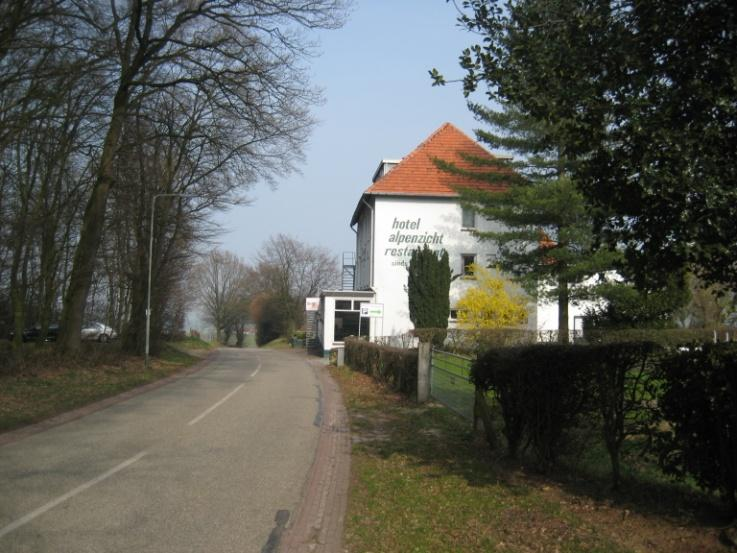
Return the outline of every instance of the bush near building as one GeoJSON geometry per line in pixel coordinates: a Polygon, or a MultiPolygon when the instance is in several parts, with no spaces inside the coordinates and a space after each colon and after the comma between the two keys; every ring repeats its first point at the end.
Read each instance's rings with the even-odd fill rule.
{"type": "Polygon", "coordinates": [[[418,353],[416,349],[405,349],[383,346],[352,337],[347,337],[345,341],[345,362],[353,369],[364,373],[390,386],[406,395],[411,395],[416,392],[417,380],[417,371],[418,353]]]}

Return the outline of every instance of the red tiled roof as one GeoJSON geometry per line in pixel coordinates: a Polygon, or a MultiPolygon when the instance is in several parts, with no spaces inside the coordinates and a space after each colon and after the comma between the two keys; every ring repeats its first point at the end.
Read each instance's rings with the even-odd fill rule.
{"type": "Polygon", "coordinates": [[[458,168],[486,172],[491,168],[480,169],[460,155],[464,154],[479,158],[496,159],[493,155],[450,123],[445,123],[409,154],[396,166],[385,175],[376,181],[366,190],[364,194],[387,195],[401,195],[445,197],[458,195],[452,186],[466,186],[478,189],[501,190],[505,188],[498,184],[491,184],[452,174],[437,167],[434,161],[436,159],[454,163],[458,168]]]}

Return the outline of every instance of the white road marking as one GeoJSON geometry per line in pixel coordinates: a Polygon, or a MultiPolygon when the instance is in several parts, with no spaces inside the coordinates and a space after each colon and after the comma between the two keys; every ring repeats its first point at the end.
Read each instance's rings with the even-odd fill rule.
{"type": "Polygon", "coordinates": [[[83,484],[61,496],[49,502],[21,518],[0,529],[0,538],[22,526],[55,507],[82,492],[103,481],[111,476],[135,463],[145,456],[149,452],[143,451],[137,455],[123,462],[101,475],[83,484]]]}
{"type": "Polygon", "coordinates": [[[252,378],[256,376],[261,369],[262,365],[261,361],[259,358],[259,363],[256,370],[252,373],[251,372],[250,378],[252,378]]]}
{"type": "Polygon", "coordinates": [[[242,383],[229,393],[223,398],[219,401],[210,407],[198,416],[190,421],[188,425],[192,426],[202,420],[202,419],[228,400],[231,397],[241,389],[246,383],[242,383]]]}

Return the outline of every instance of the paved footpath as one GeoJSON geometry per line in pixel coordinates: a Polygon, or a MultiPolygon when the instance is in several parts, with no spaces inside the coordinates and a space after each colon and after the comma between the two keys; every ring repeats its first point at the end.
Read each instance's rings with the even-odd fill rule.
{"type": "Polygon", "coordinates": [[[348,480],[349,447],[347,426],[337,389],[321,364],[285,351],[220,349],[202,363],[202,369],[140,394],[126,394],[119,400],[103,404],[101,409],[37,433],[0,436],[0,549],[3,553],[204,552],[272,553],[278,550],[339,552],[348,480]]]}

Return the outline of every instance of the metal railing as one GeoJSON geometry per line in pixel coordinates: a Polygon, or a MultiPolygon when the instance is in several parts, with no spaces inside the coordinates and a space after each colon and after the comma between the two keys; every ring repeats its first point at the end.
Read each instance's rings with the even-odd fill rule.
{"type": "Polygon", "coordinates": [[[430,393],[432,398],[438,401],[456,413],[471,421],[474,419],[474,395],[475,389],[470,379],[470,370],[472,358],[447,352],[433,348],[431,358],[430,393]]]}

